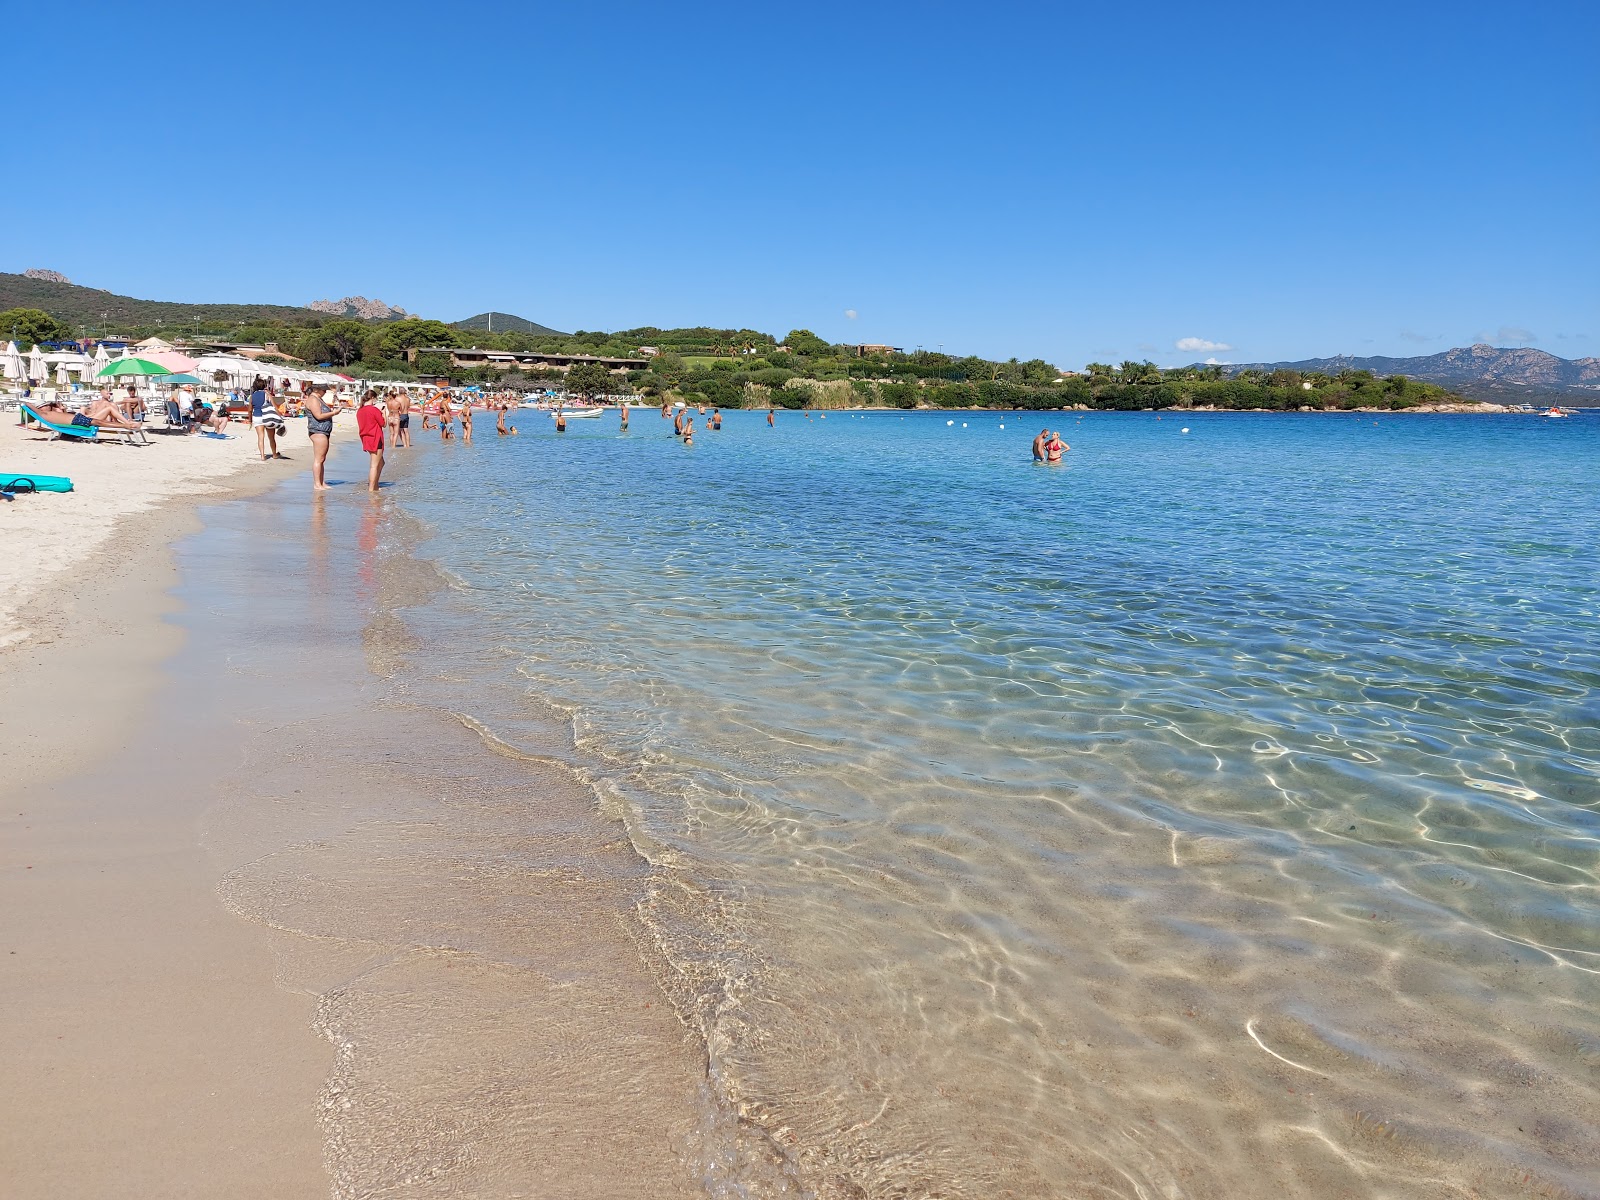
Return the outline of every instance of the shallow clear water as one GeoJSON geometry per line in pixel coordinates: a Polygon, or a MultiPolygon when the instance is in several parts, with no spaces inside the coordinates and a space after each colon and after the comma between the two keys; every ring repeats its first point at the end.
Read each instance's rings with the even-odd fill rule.
{"type": "Polygon", "coordinates": [[[706,1040],[712,1077],[705,1177],[723,1195],[911,1196],[1594,1195],[1600,1172],[1600,603],[1600,418],[1230,414],[779,414],[737,413],[684,448],[652,410],[637,410],[625,437],[611,414],[556,436],[544,414],[518,414],[523,435],[402,452],[394,499],[435,531],[422,548],[456,585],[407,619],[430,647],[413,685],[515,745],[559,717],[573,734],[563,750],[656,868],[639,908],[681,1014],[706,1040]],[[1027,444],[1046,421],[1073,446],[1063,469],[1030,464],[1027,444]]]}

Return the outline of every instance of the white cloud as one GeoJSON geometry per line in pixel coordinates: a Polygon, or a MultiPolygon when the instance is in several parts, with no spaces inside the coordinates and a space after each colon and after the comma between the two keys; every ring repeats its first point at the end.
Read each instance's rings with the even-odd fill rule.
{"type": "Polygon", "coordinates": [[[1474,340],[1480,343],[1488,343],[1500,346],[1511,345],[1524,345],[1540,340],[1534,332],[1523,328],[1504,325],[1492,333],[1482,331],[1476,334],[1474,340]]]}
{"type": "Polygon", "coordinates": [[[1219,360],[1213,356],[1204,360],[1204,365],[1231,365],[1231,363],[1225,360],[1219,360]]]}
{"type": "Polygon", "coordinates": [[[1197,337],[1185,337],[1176,341],[1175,346],[1177,350],[1188,352],[1205,352],[1228,351],[1233,349],[1232,345],[1197,337]]]}
{"type": "Polygon", "coordinates": [[[845,317],[851,320],[857,319],[858,315],[857,310],[851,309],[847,309],[844,313],[845,317]]]}

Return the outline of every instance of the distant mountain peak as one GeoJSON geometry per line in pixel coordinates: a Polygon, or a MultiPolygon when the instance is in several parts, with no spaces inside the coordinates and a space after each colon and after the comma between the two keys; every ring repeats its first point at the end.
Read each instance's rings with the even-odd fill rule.
{"type": "Polygon", "coordinates": [[[53,270],[38,268],[30,268],[23,272],[24,277],[36,280],[65,284],[71,284],[70,279],[64,275],[53,270]]]}
{"type": "Polygon", "coordinates": [[[369,299],[358,295],[336,300],[317,300],[306,305],[310,310],[335,316],[368,320],[390,320],[403,318],[409,315],[405,309],[390,305],[378,299],[369,299]]]}
{"type": "Polygon", "coordinates": [[[462,331],[515,332],[534,335],[568,336],[562,332],[513,314],[491,311],[451,323],[451,327],[462,331]]]}

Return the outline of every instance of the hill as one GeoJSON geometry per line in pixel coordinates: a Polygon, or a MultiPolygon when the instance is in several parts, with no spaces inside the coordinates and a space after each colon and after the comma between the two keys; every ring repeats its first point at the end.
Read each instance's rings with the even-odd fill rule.
{"type": "Polygon", "coordinates": [[[45,278],[34,278],[20,274],[0,273],[0,311],[16,307],[38,309],[80,328],[80,332],[112,330],[120,332],[155,327],[169,327],[179,331],[197,321],[207,327],[279,322],[291,325],[321,325],[328,317],[304,307],[258,304],[196,304],[144,300],[45,278]]]}
{"type": "Polygon", "coordinates": [[[516,332],[525,334],[564,337],[569,335],[512,314],[497,312],[487,312],[453,323],[450,327],[465,331],[480,331],[500,333],[516,332]]]}
{"type": "Polygon", "coordinates": [[[1474,399],[1505,403],[1557,401],[1600,405],[1600,358],[1566,360],[1543,351],[1526,348],[1497,348],[1484,343],[1431,355],[1405,358],[1339,356],[1290,362],[1229,365],[1224,373],[1233,377],[1247,370],[1317,372],[1333,375],[1346,370],[1368,370],[1379,376],[1400,375],[1442,385],[1474,399]]]}

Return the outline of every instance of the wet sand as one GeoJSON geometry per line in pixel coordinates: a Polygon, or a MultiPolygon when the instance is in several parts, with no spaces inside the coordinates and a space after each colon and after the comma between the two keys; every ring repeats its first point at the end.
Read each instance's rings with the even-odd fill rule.
{"type": "MultiPolygon", "coordinates": [[[[10,1196],[698,1195],[704,1061],[641,957],[632,923],[644,866],[578,781],[549,765],[489,744],[459,719],[413,706],[376,668],[407,647],[404,630],[385,615],[396,596],[413,602],[437,582],[407,567],[404,527],[389,505],[347,484],[317,503],[299,478],[290,487],[205,509],[206,530],[168,555],[164,548],[193,515],[134,518],[110,555],[60,582],[65,619],[0,658],[7,693],[39,698],[4,713],[0,899],[9,968],[0,995],[6,1010],[0,1166],[10,1196]]],[[[345,448],[332,475],[353,479],[361,457],[345,448]]]]}

